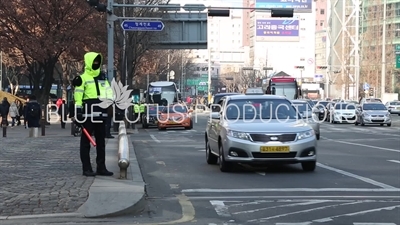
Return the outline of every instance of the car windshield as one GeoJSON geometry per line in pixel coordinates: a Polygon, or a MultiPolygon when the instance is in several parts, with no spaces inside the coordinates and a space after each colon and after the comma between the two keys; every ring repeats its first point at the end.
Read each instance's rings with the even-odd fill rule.
{"type": "Polygon", "coordinates": [[[173,105],[175,106],[165,107],[162,111],[162,113],[187,113],[187,107],[182,105],[173,105]]]}
{"type": "Polygon", "coordinates": [[[400,102],[390,102],[390,105],[400,105],[400,102]]]}
{"type": "Polygon", "coordinates": [[[382,104],[364,104],[363,106],[363,110],[387,110],[385,106],[382,104]]]}
{"type": "Polygon", "coordinates": [[[284,99],[253,99],[249,100],[232,100],[228,102],[225,113],[226,119],[231,120],[246,119],[250,120],[255,119],[298,119],[299,116],[295,109],[290,102],[284,99]]]}
{"type": "Polygon", "coordinates": [[[294,105],[298,110],[298,111],[302,113],[303,112],[307,112],[305,111],[311,112],[312,110],[309,104],[307,103],[294,103],[294,105]]]}
{"type": "Polygon", "coordinates": [[[335,109],[351,110],[354,110],[355,108],[356,107],[352,104],[336,104],[335,107],[335,109]]]}

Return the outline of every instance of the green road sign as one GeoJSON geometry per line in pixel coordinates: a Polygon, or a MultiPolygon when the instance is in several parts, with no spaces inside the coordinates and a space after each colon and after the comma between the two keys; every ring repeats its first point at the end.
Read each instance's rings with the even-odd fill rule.
{"type": "Polygon", "coordinates": [[[395,50],[398,51],[400,51],[400,44],[396,44],[395,46],[395,50]]]}
{"type": "Polygon", "coordinates": [[[188,86],[196,86],[196,89],[199,91],[207,91],[208,89],[208,78],[206,77],[201,77],[203,78],[191,79],[187,79],[186,84],[188,86]]]}
{"type": "Polygon", "coordinates": [[[400,69],[400,56],[398,53],[396,56],[396,69],[400,69]]]}

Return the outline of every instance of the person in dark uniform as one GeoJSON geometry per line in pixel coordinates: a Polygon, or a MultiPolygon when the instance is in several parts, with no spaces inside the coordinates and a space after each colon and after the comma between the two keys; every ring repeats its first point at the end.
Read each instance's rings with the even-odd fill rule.
{"type": "Polygon", "coordinates": [[[88,131],[89,134],[94,133],[96,144],[97,155],[96,159],[97,169],[96,173],[93,171],[90,160],[90,142],[87,136],[82,131],[80,143],[80,156],[82,164],[83,174],[85,176],[93,176],[97,175],[110,176],[114,174],[107,170],[105,162],[105,122],[107,118],[107,108],[103,108],[98,105],[102,101],[99,99],[113,99],[113,94],[110,85],[104,73],[100,74],[100,68],[103,58],[100,53],[89,52],[84,55],[85,68],[83,74],[74,78],[73,83],[75,87],[74,96],[76,110],[75,123],[88,131]]]}
{"type": "Polygon", "coordinates": [[[68,107],[65,100],[62,100],[62,104],[60,105],[58,109],[58,113],[61,119],[61,128],[64,129],[65,129],[65,127],[67,119],[68,112],[68,110],[69,112],[68,107]]]}

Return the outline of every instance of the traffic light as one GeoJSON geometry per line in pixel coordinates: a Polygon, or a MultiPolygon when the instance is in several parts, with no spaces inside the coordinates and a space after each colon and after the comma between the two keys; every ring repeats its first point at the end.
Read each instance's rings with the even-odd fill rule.
{"type": "Polygon", "coordinates": [[[99,0],[87,0],[87,2],[90,6],[95,8],[97,11],[102,12],[108,12],[107,7],[106,5],[99,3],[99,0]]]}
{"type": "Polygon", "coordinates": [[[369,96],[374,96],[374,88],[371,87],[369,90],[369,96]]]}
{"type": "Polygon", "coordinates": [[[304,69],[304,66],[295,66],[295,69],[304,69]]]}
{"type": "Polygon", "coordinates": [[[327,66],[317,66],[317,69],[327,69],[327,66]]]}

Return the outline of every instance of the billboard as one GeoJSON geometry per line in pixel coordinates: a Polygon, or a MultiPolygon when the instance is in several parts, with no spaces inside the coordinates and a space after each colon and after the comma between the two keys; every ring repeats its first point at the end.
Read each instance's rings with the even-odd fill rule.
{"type": "Polygon", "coordinates": [[[256,5],[255,3],[256,8],[269,8],[267,9],[276,8],[281,8],[279,9],[286,8],[293,8],[295,12],[299,12],[310,13],[312,12],[312,4],[313,0],[256,0],[256,5]]]}
{"type": "Polygon", "coordinates": [[[299,18],[283,19],[270,18],[268,19],[256,19],[256,25],[255,23],[256,31],[256,41],[261,42],[296,42],[300,41],[299,30],[299,18]]]}

